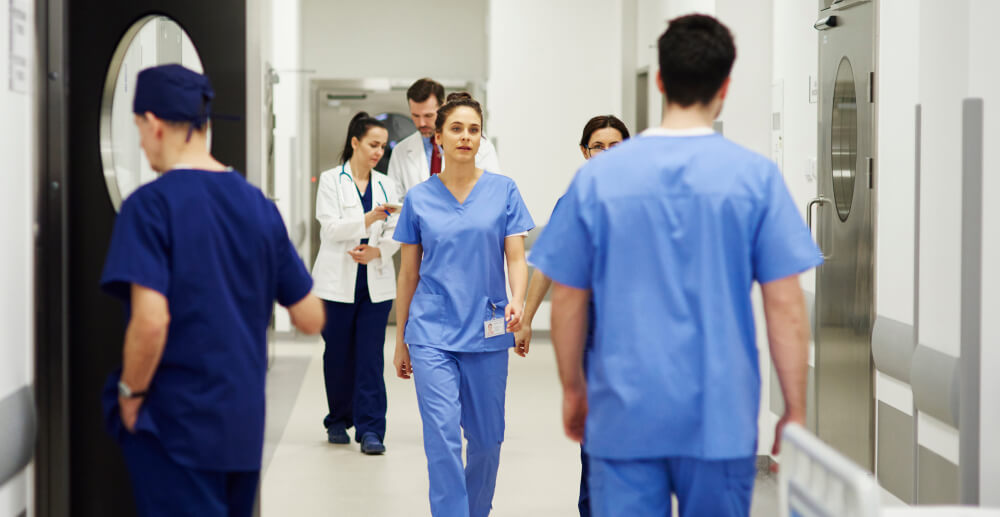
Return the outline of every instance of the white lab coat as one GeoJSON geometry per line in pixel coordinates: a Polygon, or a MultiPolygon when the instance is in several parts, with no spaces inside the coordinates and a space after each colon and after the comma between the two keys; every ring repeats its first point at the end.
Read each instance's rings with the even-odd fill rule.
{"type": "MultiPolygon", "coordinates": [[[[357,272],[358,265],[347,252],[359,245],[362,238],[369,238],[369,246],[378,247],[381,251],[381,257],[376,258],[367,265],[368,287],[371,301],[377,303],[395,298],[396,286],[393,257],[401,244],[391,239],[399,214],[391,216],[386,221],[377,221],[365,229],[363,206],[348,163],[323,172],[320,177],[316,205],[316,217],[321,226],[321,244],[313,269],[314,287],[313,292],[321,299],[344,303],[354,303],[357,272]]],[[[395,183],[382,173],[372,170],[370,179],[373,208],[385,202],[398,203],[399,198],[395,183]]]]}
{"type": "MultiPolygon", "coordinates": [[[[428,179],[430,175],[430,169],[420,132],[417,131],[399,142],[393,150],[388,167],[388,176],[397,183],[403,196],[414,186],[428,179]]],[[[501,174],[500,166],[495,148],[485,136],[481,140],[481,144],[475,160],[477,167],[493,173],[501,174]]],[[[444,170],[444,158],[442,154],[442,170],[444,170]]]]}

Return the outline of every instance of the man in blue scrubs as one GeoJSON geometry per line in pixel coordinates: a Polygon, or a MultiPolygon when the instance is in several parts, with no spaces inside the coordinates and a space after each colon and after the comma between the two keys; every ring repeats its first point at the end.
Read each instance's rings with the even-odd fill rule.
{"type": "Polygon", "coordinates": [[[277,207],[238,173],[216,161],[207,150],[207,131],[213,92],[207,78],[176,64],[142,70],[138,77],[133,109],[142,147],[153,169],[162,176],[137,190],[124,202],[116,221],[101,282],[102,288],[123,301],[129,321],[125,337],[122,370],[111,375],[103,397],[108,428],[121,445],[130,474],[139,516],[251,516],[261,467],[265,408],[266,334],[275,300],[289,308],[294,326],[313,335],[323,328],[324,314],[320,300],[311,294],[312,280],[288,237],[277,207]]]}
{"type": "Polygon", "coordinates": [[[753,282],[761,283],[771,352],[785,399],[786,412],[777,427],[775,451],[785,422],[804,422],[807,366],[808,320],[797,275],[820,264],[822,259],[774,163],[711,132],[711,123],[722,109],[736,52],[728,29],[709,16],[693,15],[674,19],[659,41],[659,85],[666,98],[663,124],[591,160],[581,169],[532,251],[531,262],[556,282],[552,303],[552,332],[564,394],[564,426],[569,437],[582,442],[591,459],[590,486],[594,516],[649,516],[669,513],[672,493],[676,494],[682,516],[748,516],[754,483],[760,380],[751,297],[753,282]],[[589,298],[595,301],[596,331],[594,347],[586,351],[589,367],[586,377],[582,366],[589,298]]]}

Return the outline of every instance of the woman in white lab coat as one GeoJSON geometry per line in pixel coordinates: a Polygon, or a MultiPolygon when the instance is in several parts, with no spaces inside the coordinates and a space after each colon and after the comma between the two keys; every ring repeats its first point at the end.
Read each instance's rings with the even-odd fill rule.
{"type": "Polygon", "coordinates": [[[389,133],[383,123],[361,111],[351,119],[342,156],[342,164],[321,174],[316,203],[316,216],[321,226],[321,245],[313,270],[315,294],[324,300],[328,320],[322,334],[325,342],[324,371],[329,412],[324,420],[329,443],[350,444],[347,428],[355,427],[355,438],[364,454],[381,454],[385,452],[384,440],[387,408],[383,351],[387,319],[395,293],[395,275],[392,257],[400,245],[391,239],[397,218],[393,215],[399,208],[395,183],[373,168],[383,156],[389,133]]]}

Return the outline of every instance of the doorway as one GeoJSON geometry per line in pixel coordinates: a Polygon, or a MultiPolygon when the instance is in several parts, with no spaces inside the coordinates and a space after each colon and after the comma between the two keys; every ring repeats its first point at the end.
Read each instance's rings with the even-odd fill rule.
{"type": "MultiPolygon", "coordinates": [[[[40,81],[40,129],[36,301],[36,369],[39,430],[36,457],[36,514],[42,517],[87,516],[120,517],[135,515],[130,486],[120,450],[105,430],[99,399],[107,377],[120,363],[126,321],[121,303],[99,291],[99,281],[115,218],[115,197],[121,198],[124,175],[109,182],[102,145],[102,123],[108,113],[101,107],[107,95],[109,72],[116,67],[116,55],[124,40],[138,36],[133,30],[153,12],[175,22],[180,31],[167,23],[149,33],[170,43],[183,32],[188,35],[217,94],[213,111],[245,120],[246,100],[246,0],[219,0],[210,3],[187,0],[136,0],[110,2],[99,0],[39,0],[38,31],[44,76],[40,81]]],[[[213,124],[212,152],[221,161],[243,171],[246,163],[246,129],[243,121],[221,120],[213,124]]],[[[177,60],[176,44],[155,44],[157,58],[177,60]]],[[[142,67],[153,62],[139,59],[142,67]]]]}
{"type": "Polygon", "coordinates": [[[816,205],[817,239],[826,261],[816,272],[815,341],[817,432],[819,437],[869,471],[874,468],[874,368],[871,350],[871,336],[874,314],[874,233],[873,229],[874,103],[873,95],[875,38],[874,34],[875,4],[869,0],[837,2],[821,12],[816,27],[819,31],[819,67],[820,90],[818,147],[820,159],[818,198],[810,204],[810,210],[816,205]]]}
{"type": "Polygon", "coordinates": [[[648,70],[644,70],[637,73],[636,80],[636,110],[634,134],[637,135],[649,127],[649,74],[648,70]]]}

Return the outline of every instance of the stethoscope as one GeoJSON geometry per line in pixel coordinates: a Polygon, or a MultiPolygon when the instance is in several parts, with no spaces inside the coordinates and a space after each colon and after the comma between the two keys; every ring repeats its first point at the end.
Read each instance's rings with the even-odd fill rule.
{"type": "MultiPolygon", "coordinates": [[[[346,163],[342,165],[340,174],[338,176],[338,180],[341,185],[340,191],[341,201],[344,206],[354,206],[353,199],[345,199],[343,184],[343,177],[347,177],[351,186],[353,186],[354,190],[358,195],[358,200],[364,197],[350,173],[346,173],[346,163]]],[[[389,202],[385,188],[380,181],[376,182],[383,193],[385,204],[389,202]]],[[[374,176],[371,177],[370,182],[374,180],[374,176]]],[[[379,203],[380,206],[383,203],[379,203]]]]}

